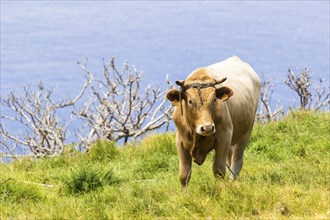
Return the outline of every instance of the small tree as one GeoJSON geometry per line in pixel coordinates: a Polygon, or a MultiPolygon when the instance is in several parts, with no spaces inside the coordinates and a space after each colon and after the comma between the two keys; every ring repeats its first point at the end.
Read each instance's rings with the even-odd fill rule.
{"type": "MultiPolygon", "coordinates": [[[[96,85],[91,86],[93,95],[84,104],[83,108],[75,113],[86,123],[85,127],[89,130],[88,135],[84,136],[80,129],[76,132],[79,137],[81,146],[88,148],[96,139],[106,139],[116,141],[123,139],[125,144],[130,138],[135,138],[169,123],[172,110],[171,105],[165,105],[165,94],[167,90],[162,90],[158,87],[154,87],[150,85],[144,90],[141,89],[141,80],[142,72],[137,70],[134,66],[130,66],[125,62],[121,71],[117,70],[114,57],[108,64],[104,63],[101,79],[94,78],[96,85]]],[[[80,64],[83,70],[94,77],[96,76],[87,69],[87,63],[85,62],[80,64]]],[[[167,80],[168,86],[171,87],[171,83],[167,80]]]]}
{"type": "Polygon", "coordinates": [[[271,99],[272,93],[273,95],[273,90],[270,90],[271,87],[275,87],[271,80],[267,81],[262,81],[261,84],[261,91],[259,107],[259,111],[257,114],[257,120],[260,121],[276,121],[278,118],[278,116],[283,114],[283,106],[278,104],[276,105],[274,110],[272,110],[270,105],[271,99]]]}
{"type": "Polygon", "coordinates": [[[56,114],[59,109],[64,109],[68,107],[72,107],[83,95],[91,81],[91,75],[87,75],[88,77],[79,94],[76,98],[63,101],[64,100],[54,101],[52,98],[53,90],[47,90],[43,83],[40,83],[36,91],[31,91],[30,86],[24,88],[24,93],[19,95],[12,92],[1,102],[2,106],[9,109],[13,117],[1,115],[0,134],[0,152],[2,155],[9,154],[8,156],[17,157],[17,151],[25,152],[28,148],[35,156],[52,156],[60,154],[64,152],[64,142],[66,138],[66,129],[71,119],[67,121],[61,121],[56,114]],[[18,128],[25,130],[21,132],[11,132],[5,128],[5,121],[15,123],[18,128]]]}
{"type": "MultiPolygon", "coordinates": [[[[7,98],[3,99],[1,103],[3,107],[8,108],[13,116],[9,116],[1,115],[0,134],[0,156],[5,156],[18,157],[17,152],[24,152],[29,149],[33,155],[40,156],[54,156],[64,152],[67,127],[70,122],[75,118],[71,116],[76,115],[85,122],[88,130],[87,136],[81,129],[76,129],[80,145],[86,148],[90,146],[96,139],[104,139],[116,141],[124,138],[124,144],[128,142],[129,138],[136,138],[146,133],[168,124],[171,119],[172,105],[166,105],[165,94],[167,90],[162,90],[158,87],[149,86],[143,91],[140,84],[142,72],[137,70],[134,66],[129,66],[126,62],[120,73],[115,66],[115,61],[113,57],[108,64],[104,64],[102,75],[100,79],[94,74],[87,69],[87,60],[82,63],[78,63],[88,76],[79,95],[74,99],[54,101],[52,98],[53,91],[46,89],[43,83],[40,83],[36,91],[32,91],[30,86],[24,88],[24,93],[19,95],[11,92],[7,98]],[[67,112],[73,113],[67,121],[60,120],[58,116],[58,110],[66,108],[71,107],[67,112]],[[84,95],[89,87],[91,88],[92,94],[86,98],[81,109],[76,112],[73,110],[78,108],[77,103],[84,95]],[[19,128],[19,132],[9,131],[5,126],[5,122],[16,123],[19,128]]],[[[168,86],[172,86],[169,80],[167,80],[168,86]]]]}
{"type": "Polygon", "coordinates": [[[289,67],[286,80],[284,81],[287,86],[294,91],[295,91],[299,98],[300,104],[300,109],[314,110],[318,110],[325,107],[329,106],[330,102],[330,93],[325,91],[327,90],[322,86],[323,81],[320,77],[319,83],[316,87],[314,93],[312,93],[311,88],[313,84],[311,77],[312,75],[307,68],[306,68],[298,74],[295,74],[289,67]]]}

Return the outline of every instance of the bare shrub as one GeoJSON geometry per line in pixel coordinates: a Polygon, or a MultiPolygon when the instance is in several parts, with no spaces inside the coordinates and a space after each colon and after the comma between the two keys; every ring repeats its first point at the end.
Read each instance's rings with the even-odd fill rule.
{"type": "MultiPolygon", "coordinates": [[[[76,132],[81,146],[87,149],[96,139],[104,139],[111,140],[116,142],[122,139],[126,144],[130,138],[134,139],[144,134],[169,123],[171,119],[170,115],[173,108],[169,105],[165,105],[165,94],[167,90],[162,91],[159,87],[154,87],[150,85],[142,91],[141,84],[141,80],[142,72],[137,70],[133,65],[130,66],[125,62],[120,72],[117,70],[114,57],[108,63],[104,63],[101,79],[96,78],[88,69],[86,62],[80,64],[81,68],[90,75],[93,75],[96,85],[91,86],[93,94],[80,110],[76,112],[76,115],[85,122],[85,126],[89,130],[87,135],[83,137],[84,132],[81,129],[76,132]]],[[[171,83],[167,80],[168,86],[171,87],[171,83]]]]}
{"type": "Polygon", "coordinates": [[[79,94],[76,98],[67,100],[54,101],[52,98],[53,91],[46,89],[43,83],[40,83],[36,91],[32,91],[30,86],[24,87],[24,91],[23,94],[16,94],[12,91],[1,103],[2,106],[9,109],[12,116],[1,115],[0,134],[0,156],[10,156],[15,158],[18,156],[16,152],[22,152],[26,153],[29,149],[34,156],[52,156],[60,154],[64,152],[64,142],[66,138],[66,129],[71,119],[67,121],[61,121],[57,115],[57,111],[74,105],[83,95],[91,81],[90,75],[89,75],[79,94]],[[17,132],[10,131],[5,128],[5,122],[9,122],[15,124],[19,128],[17,132]]]}
{"type": "Polygon", "coordinates": [[[266,122],[267,121],[275,121],[279,118],[277,117],[284,114],[282,105],[276,104],[275,108],[272,111],[271,104],[271,97],[273,93],[273,90],[269,90],[273,87],[274,88],[275,86],[272,81],[273,80],[270,80],[266,81],[262,81],[261,84],[261,94],[260,99],[259,110],[256,116],[258,121],[266,122]]]}
{"type": "Polygon", "coordinates": [[[311,89],[313,84],[312,78],[311,80],[312,75],[308,69],[306,68],[298,74],[295,74],[289,67],[288,69],[287,77],[284,82],[287,86],[294,91],[295,91],[299,98],[300,105],[299,109],[313,110],[317,110],[328,107],[330,103],[330,93],[325,91],[327,89],[322,85],[323,81],[320,77],[319,84],[315,87],[315,91],[312,93],[311,89]]]}
{"type": "MultiPolygon", "coordinates": [[[[87,59],[82,63],[78,63],[87,75],[87,78],[79,95],[74,99],[54,101],[52,97],[54,91],[46,89],[43,83],[39,84],[37,90],[32,91],[30,86],[24,87],[24,93],[19,95],[12,92],[1,102],[2,106],[9,109],[12,116],[1,115],[0,134],[1,138],[0,143],[0,156],[18,157],[17,152],[25,154],[30,152],[35,156],[54,156],[63,153],[65,148],[66,133],[68,124],[78,117],[83,120],[88,130],[86,136],[83,129],[76,129],[76,133],[80,146],[86,148],[99,139],[104,139],[113,141],[117,141],[123,139],[126,144],[130,138],[136,138],[169,123],[171,119],[172,105],[166,105],[165,94],[167,90],[162,90],[158,87],[154,87],[150,85],[144,90],[141,87],[141,78],[142,72],[137,70],[134,66],[129,66],[126,62],[123,67],[120,73],[115,66],[115,61],[113,57],[108,64],[104,64],[102,75],[100,77],[90,72],[87,68],[87,59]],[[67,112],[71,113],[70,118],[66,121],[60,120],[58,116],[58,110],[66,109],[68,106],[67,112]],[[5,125],[8,122],[19,128],[17,132],[9,131],[5,125]],[[80,109],[77,103],[82,97],[85,101],[80,109]],[[90,87],[92,93],[86,97],[88,87],[90,87]]],[[[171,82],[167,79],[168,87],[172,86],[171,82]]]]}

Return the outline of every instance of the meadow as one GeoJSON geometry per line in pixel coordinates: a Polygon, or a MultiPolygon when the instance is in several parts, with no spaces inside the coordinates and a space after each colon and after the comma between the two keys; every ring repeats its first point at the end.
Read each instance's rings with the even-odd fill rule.
{"type": "Polygon", "coordinates": [[[148,135],[139,142],[117,147],[115,143],[100,141],[87,153],[78,152],[72,147],[68,147],[64,155],[59,157],[34,159],[28,157],[9,163],[0,165],[0,219],[198,219],[284,219],[288,218],[301,219],[330,219],[330,187],[329,183],[330,167],[330,112],[317,113],[305,111],[294,111],[278,121],[264,124],[256,123],[250,142],[245,152],[243,169],[237,180],[232,183],[227,176],[220,180],[214,178],[212,171],[213,152],[209,154],[205,163],[201,166],[194,164],[191,181],[187,191],[180,192],[178,176],[179,163],[174,141],[175,137],[174,133],[148,135]]]}

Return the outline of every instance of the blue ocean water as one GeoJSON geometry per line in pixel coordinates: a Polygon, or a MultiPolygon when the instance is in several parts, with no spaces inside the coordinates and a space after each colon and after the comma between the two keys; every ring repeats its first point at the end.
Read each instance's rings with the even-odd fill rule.
{"type": "MultiPolygon", "coordinates": [[[[274,79],[276,85],[272,101],[280,100],[283,105],[291,105],[294,101],[293,93],[283,84],[288,67],[308,68],[314,72],[314,77],[325,77],[325,84],[329,86],[329,1],[177,1],[64,1],[1,1],[1,99],[12,90],[20,91],[23,86],[28,84],[35,85],[40,81],[53,88],[55,96],[61,99],[75,96],[80,89],[84,80],[84,72],[78,67],[77,62],[89,57],[89,66],[92,71],[101,72],[103,59],[108,60],[114,55],[119,65],[126,60],[144,71],[143,85],[151,84],[165,86],[165,78],[168,73],[171,80],[183,79],[195,68],[208,65],[225,59],[234,54],[250,64],[263,79],[274,79]]],[[[2,108],[2,114],[6,114],[7,110],[2,108]]]]}

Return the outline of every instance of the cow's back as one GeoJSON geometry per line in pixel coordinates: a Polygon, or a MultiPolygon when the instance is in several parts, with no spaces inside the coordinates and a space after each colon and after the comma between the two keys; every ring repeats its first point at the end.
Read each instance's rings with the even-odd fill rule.
{"type": "Polygon", "coordinates": [[[228,107],[232,120],[234,127],[234,131],[233,144],[240,139],[240,136],[244,135],[252,128],[255,117],[255,115],[258,105],[260,93],[260,80],[258,76],[255,72],[250,65],[240,60],[237,56],[234,56],[229,58],[224,61],[206,67],[212,71],[210,71],[211,77],[219,80],[227,76],[227,80],[222,85],[229,87],[233,90],[234,94],[226,103],[228,107]]]}

